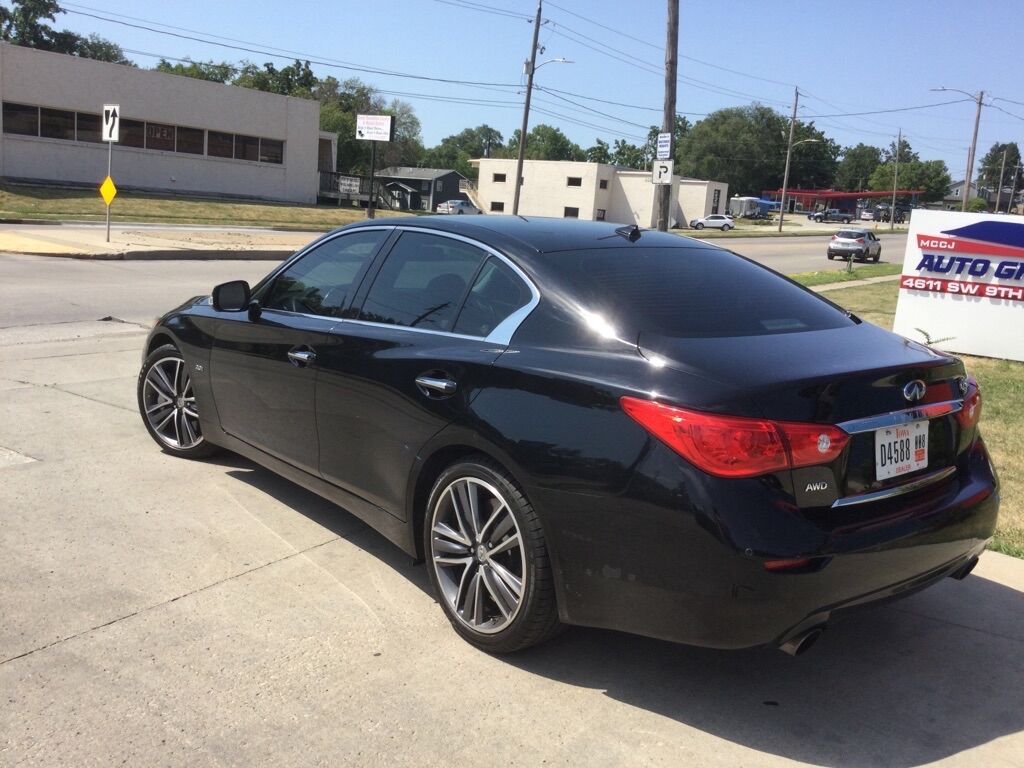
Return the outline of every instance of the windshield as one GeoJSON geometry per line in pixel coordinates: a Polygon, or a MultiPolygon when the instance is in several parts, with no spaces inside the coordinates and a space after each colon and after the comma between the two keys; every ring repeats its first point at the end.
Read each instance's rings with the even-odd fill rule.
{"type": "Polygon", "coordinates": [[[679,248],[616,248],[552,253],[552,265],[563,275],[582,311],[601,315],[621,332],[632,334],[647,333],[676,337],[717,337],[766,335],[836,328],[854,324],[843,311],[767,269],[727,251],[708,248],[683,247],[679,248]]]}

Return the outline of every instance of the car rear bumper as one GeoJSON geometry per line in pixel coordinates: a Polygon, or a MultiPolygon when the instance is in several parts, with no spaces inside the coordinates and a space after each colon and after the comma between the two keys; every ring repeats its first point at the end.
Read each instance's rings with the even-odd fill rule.
{"type": "Polygon", "coordinates": [[[574,494],[536,492],[539,508],[560,510],[545,517],[563,581],[562,618],[569,623],[616,629],[699,646],[731,648],[777,645],[845,610],[910,594],[958,571],[981,553],[994,531],[999,502],[998,482],[980,438],[951,478],[925,492],[902,497],[903,511],[872,520],[860,510],[861,523],[844,525],[844,510],[822,510],[811,516],[787,503],[781,491],[762,480],[740,481],[729,495],[706,483],[659,443],[641,464],[625,499],[569,499],[574,494]],[[806,556],[811,563],[795,572],[772,572],[765,568],[767,560],[806,556]]]}
{"type": "Polygon", "coordinates": [[[846,258],[853,256],[853,257],[866,258],[868,254],[868,251],[864,249],[842,249],[828,248],[828,255],[846,258]]]}

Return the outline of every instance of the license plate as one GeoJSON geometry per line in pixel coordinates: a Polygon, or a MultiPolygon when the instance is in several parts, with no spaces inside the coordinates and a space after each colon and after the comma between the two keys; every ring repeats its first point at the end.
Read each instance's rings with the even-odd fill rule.
{"type": "Polygon", "coordinates": [[[878,429],[875,433],[876,478],[881,481],[926,468],[928,464],[928,420],[922,420],[903,425],[878,429]]]}

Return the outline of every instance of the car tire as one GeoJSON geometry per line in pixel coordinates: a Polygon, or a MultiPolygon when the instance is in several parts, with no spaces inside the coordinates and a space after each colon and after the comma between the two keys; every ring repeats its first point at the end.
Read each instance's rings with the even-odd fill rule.
{"type": "Polygon", "coordinates": [[[843,224],[847,225],[850,223],[851,219],[847,217],[848,218],[843,218],[842,221],[843,224]]]}
{"type": "Polygon", "coordinates": [[[152,351],[147,357],[140,372],[137,388],[137,398],[140,414],[148,432],[164,452],[178,457],[190,459],[201,459],[218,452],[219,448],[206,441],[202,434],[191,377],[182,354],[174,344],[165,344],[152,351]]]}
{"type": "Polygon", "coordinates": [[[833,253],[829,252],[827,255],[828,260],[834,260],[835,256],[833,253]]]}
{"type": "Polygon", "coordinates": [[[722,232],[727,232],[732,229],[732,226],[728,224],[724,224],[722,228],[722,232]]]}
{"type": "Polygon", "coordinates": [[[462,209],[460,209],[456,211],[457,216],[458,215],[463,215],[463,213],[464,213],[462,209]]]}
{"type": "Polygon", "coordinates": [[[540,519],[519,486],[504,470],[483,455],[464,459],[445,470],[434,484],[427,503],[423,528],[423,544],[429,578],[437,599],[456,632],[472,646],[489,653],[510,653],[541,643],[560,630],[555,594],[553,572],[540,519]]]}
{"type": "Polygon", "coordinates": [[[700,230],[704,229],[705,225],[699,222],[694,225],[695,230],[700,230]]]}
{"type": "Polygon", "coordinates": [[[877,264],[880,260],[880,256],[881,254],[880,250],[873,256],[872,261],[877,264]]]}

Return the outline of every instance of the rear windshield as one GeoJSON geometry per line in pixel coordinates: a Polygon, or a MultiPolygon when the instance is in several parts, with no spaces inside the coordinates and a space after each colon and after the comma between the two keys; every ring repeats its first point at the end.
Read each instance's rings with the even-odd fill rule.
{"type": "Polygon", "coordinates": [[[552,253],[552,265],[561,273],[584,312],[596,313],[609,320],[617,330],[627,333],[649,333],[672,337],[717,337],[765,335],[830,329],[854,324],[845,313],[769,270],[723,250],[683,247],[679,248],[615,248],[552,253]]]}
{"type": "Polygon", "coordinates": [[[856,231],[846,230],[841,230],[836,233],[837,238],[850,239],[857,239],[865,237],[865,233],[856,231]]]}

